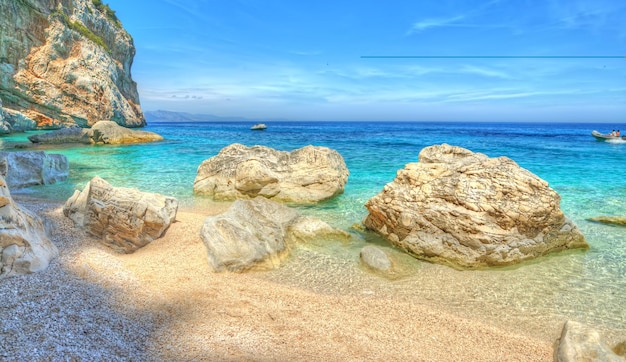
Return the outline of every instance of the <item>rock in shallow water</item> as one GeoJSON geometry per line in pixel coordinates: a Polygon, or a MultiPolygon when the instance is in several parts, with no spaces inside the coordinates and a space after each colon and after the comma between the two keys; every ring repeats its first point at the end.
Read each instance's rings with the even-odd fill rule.
{"type": "Polygon", "coordinates": [[[75,127],[58,130],[42,134],[34,135],[28,137],[30,141],[34,143],[51,144],[79,143],[84,144],[129,144],[153,142],[163,140],[163,137],[155,133],[146,131],[134,130],[123,127],[112,121],[100,121],[95,124],[89,129],[75,127]]]}
{"type": "Polygon", "coordinates": [[[0,279],[7,276],[18,275],[41,271],[47,268],[51,259],[57,256],[58,252],[56,247],[47,237],[41,218],[26,209],[20,207],[12,199],[4,178],[0,175],[0,279]]]}
{"type": "Polygon", "coordinates": [[[555,351],[555,360],[558,362],[577,362],[581,361],[592,362],[624,362],[624,358],[613,351],[607,344],[599,332],[580,323],[572,321],[567,321],[564,325],[561,336],[555,351]]]}
{"type": "Polygon", "coordinates": [[[69,163],[65,155],[57,154],[48,154],[42,151],[22,151],[18,152],[0,152],[0,175],[4,177],[8,186],[13,189],[37,185],[45,185],[65,180],[68,176],[69,170],[69,163]]]}
{"type": "Polygon", "coordinates": [[[224,200],[245,199],[261,196],[278,201],[302,203],[313,203],[329,199],[343,192],[349,173],[341,155],[335,151],[325,147],[308,146],[289,152],[279,151],[263,146],[246,147],[240,144],[233,144],[221,150],[218,155],[206,160],[199,166],[194,185],[194,193],[212,196],[216,199],[224,200]]]}
{"type": "Polygon", "coordinates": [[[392,265],[392,263],[387,254],[381,249],[375,246],[371,245],[366,245],[360,252],[360,258],[361,262],[369,268],[376,271],[385,272],[390,272],[392,265]]]}
{"type": "Polygon", "coordinates": [[[112,186],[104,180],[96,176],[85,186],[82,192],[78,191],[66,202],[63,209],[64,215],[73,220],[75,225],[84,229],[92,235],[101,238],[102,242],[118,252],[131,253],[163,235],[171,223],[175,221],[178,205],[178,201],[174,198],[152,193],[142,192],[136,189],[117,187],[112,186]]]}
{"type": "Polygon", "coordinates": [[[600,223],[619,226],[626,226],[626,217],[612,216],[597,216],[599,217],[595,217],[587,219],[587,220],[600,223]]]}
{"type": "Polygon", "coordinates": [[[345,239],[350,237],[348,233],[334,228],[315,218],[300,216],[297,211],[288,207],[261,197],[250,200],[236,200],[227,211],[220,215],[208,217],[205,221],[201,230],[200,235],[206,248],[210,268],[215,272],[229,271],[234,272],[242,272],[250,270],[265,270],[278,267],[282,259],[288,255],[289,248],[297,241],[305,241],[319,237],[336,238],[345,239]]]}
{"type": "Polygon", "coordinates": [[[369,200],[366,204],[369,213],[364,221],[365,226],[377,232],[390,242],[418,258],[453,266],[470,268],[511,264],[530,259],[555,251],[573,248],[588,248],[587,244],[576,226],[560,211],[560,197],[547,183],[506,157],[493,158],[458,147],[443,144],[424,148],[419,154],[419,162],[407,164],[403,170],[399,170],[394,181],[386,185],[381,193],[369,200]]]}

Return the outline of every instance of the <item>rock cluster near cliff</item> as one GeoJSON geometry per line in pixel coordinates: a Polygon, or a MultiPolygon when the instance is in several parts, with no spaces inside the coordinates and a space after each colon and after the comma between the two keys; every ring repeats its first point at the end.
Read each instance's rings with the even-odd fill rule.
{"type": "Polygon", "coordinates": [[[207,250],[208,262],[212,271],[217,272],[227,271],[240,272],[251,270],[264,270],[278,267],[282,259],[288,255],[289,249],[295,242],[304,242],[318,237],[337,238],[350,238],[349,233],[333,228],[329,225],[317,219],[302,216],[295,210],[273,201],[260,197],[250,200],[236,200],[227,211],[220,215],[208,217],[205,221],[201,230],[200,235],[207,250]]]}
{"type": "Polygon", "coordinates": [[[386,185],[381,193],[369,200],[366,204],[369,213],[364,221],[365,226],[377,232],[393,244],[419,258],[460,267],[476,267],[512,264],[563,249],[588,247],[578,228],[560,211],[560,197],[547,183],[506,157],[493,158],[458,147],[443,144],[424,148],[419,155],[419,162],[407,164],[403,170],[399,170],[394,181],[386,185]]]}
{"type": "Polygon", "coordinates": [[[102,120],[109,120],[128,127],[138,127],[146,124],[140,107],[136,85],[131,76],[131,68],[135,50],[132,38],[123,28],[113,12],[100,2],[89,0],[0,0],[0,92],[5,116],[0,122],[0,132],[23,129],[47,129],[74,126],[88,127],[102,120]]]}
{"type": "Polygon", "coordinates": [[[100,238],[104,244],[119,252],[126,253],[131,253],[162,236],[175,220],[178,206],[178,201],[174,198],[152,193],[147,193],[134,189],[118,187],[114,187],[96,175],[86,186],[82,191],[75,191],[74,195],[68,199],[63,208],[64,215],[72,219],[75,225],[84,229],[89,233],[100,238]]]}
{"type": "Polygon", "coordinates": [[[199,166],[194,185],[194,193],[208,195],[220,200],[245,199],[261,196],[278,201],[302,203],[313,203],[329,199],[343,192],[349,173],[344,161],[340,154],[335,151],[325,147],[308,146],[289,152],[275,150],[264,146],[247,147],[240,144],[233,144],[221,150],[218,155],[206,160],[199,166]]]}
{"type": "Polygon", "coordinates": [[[48,133],[29,136],[28,138],[32,143],[51,144],[81,143],[84,144],[128,144],[152,142],[163,140],[163,137],[155,133],[146,131],[134,130],[123,127],[112,121],[100,121],[95,124],[89,129],[75,127],[57,130],[48,133]]]}
{"type": "Polygon", "coordinates": [[[54,183],[67,179],[69,172],[69,163],[65,155],[57,154],[48,154],[42,151],[21,151],[19,152],[0,152],[0,176],[4,177],[7,184],[11,189],[26,187],[34,185],[45,185],[54,183]]]}
{"type": "Polygon", "coordinates": [[[56,246],[48,239],[41,219],[33,213],[15,203],[12,198],[4,178],[0,175],[0,279],[8,276],[25,274],[44,270],[58,253],[56,246]]]}

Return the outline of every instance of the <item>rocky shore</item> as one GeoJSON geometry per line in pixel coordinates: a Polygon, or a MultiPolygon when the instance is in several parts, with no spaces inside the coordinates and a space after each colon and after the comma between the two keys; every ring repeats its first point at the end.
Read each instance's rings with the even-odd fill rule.
{"type": "MultiPolygon", "coordinates": [[[[197,231],[207,215],[222,213],[227,205],[220,204],[205,210],[181,210],[166,235],[132,254],[117,254],[85,233],[74,228],[71,220],[63,216],[61,204],[22,198],[19,203],[52,221],[51,239],[59,249],[59,255],[45,272],[2,280],[0,314],[6,316],[0,324],[0,360],[106,359],[111,360],[303,360],[311,361],[338,360],[491,361],[495,360],[542,361],[552,360],[554,338],[560,333],[560,325],[544,335],[536,335],[521,328],[517,332],[446,312],[433,303],[390,293],[373,285],[343,293],[319,293],[305,285],[295,286],[274,281],[268,272],[237,274],[212,273],[207,266],[205,251],[197,231]]],[[[349,284],[348,280],[337,278],[336,284],[349,284]]]]}

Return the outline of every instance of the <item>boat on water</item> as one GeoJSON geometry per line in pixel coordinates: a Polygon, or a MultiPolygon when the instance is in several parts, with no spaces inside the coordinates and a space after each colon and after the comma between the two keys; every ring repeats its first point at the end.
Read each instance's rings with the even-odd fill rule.
{"type": "Polygon", "coordinates": [[[251,130],[265,130],[267,127],[267,125],[263,123],[259,123],[254,125],[251,127],[251,130]]]}
{"type": "Polygon", "coordinates": [[[595,130],[593,130],[591,134],[594,137],[598,140],[626,140],[626,136],[618,136],[611,133],[607,134],[604,134],[599,132],[595,130]]]}

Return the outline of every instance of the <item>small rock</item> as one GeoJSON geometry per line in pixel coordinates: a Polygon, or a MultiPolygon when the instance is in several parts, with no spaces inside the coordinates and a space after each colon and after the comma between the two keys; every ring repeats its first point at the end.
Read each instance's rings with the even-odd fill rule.
{"type": "Polygon", "coordinates": [[[555,360],[558,362],[576,362],[580,361],[595,362],[624,362],[624,359],[611,350],[602,337],[599,332],[580,323],[572,321],[567,321],[564,325],[560,339],[555,352],[555,360]]]}
{"type": "Polygon", "coordinates": [[[375,246],[371,245],[366,245],[360,252],[360,259],[364,265],[374,270],[383,272],[387,272],[391,270],[392,263],[387,254],[381,249],[375,246]]]}

